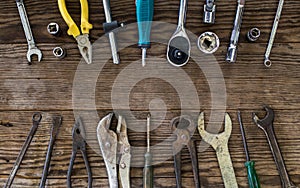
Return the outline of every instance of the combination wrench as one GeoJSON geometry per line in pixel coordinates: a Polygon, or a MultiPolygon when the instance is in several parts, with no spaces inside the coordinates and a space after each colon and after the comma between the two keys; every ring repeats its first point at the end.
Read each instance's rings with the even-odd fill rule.
{"type": "Polygon", "coordinates": [[[268,45],[266,50],[265,55],[264,65],[267,67],[271,67],[272,63],[270,59],[270,56],[273,45],[275,38],[278,26],[282,11],[284,3],[284,0],[279,0],[279,2],[276,15],[274,21],[273,26],[270,37],[268,45]]]}
{"type": "Polygon", "coordinates": [[[33,55],[37,55],[38,57],[38,62],[40,62],[42,58],[42,53],[40,49],[38,49],[36,45],[33,37],[32,32],[29,21],[27,15],[26,10],[24,5],[23,0],[16,0],[16,2],[21,20],[24,31],[27,41],[28,45],[27,58],[29,64],[31,64],[31,56],[33,55]]]}
{"type": "Polygon", "coordinates": [[[276,137],[274,131],[273,123],[275,114],[274,113],[273,109],[267,106],[265,106],[265,111],[266,109],[267,114],[264,119],[259,119],[255,113],[253,113],[253,120],[256,125],[261,129],[263,130],[266,136],[272,153],[279,173],[281,179],[282,185],[283,188],[297,188],[290,180],[289,176],[288,175],[280,149],[278,145],[276,137]]]}
{"type": "Polygon", "coordinates": [[[205,132],[204,121],[204,114],[203,112],[199,114],[198,123],[198,129],[199,133],[204,141],[212,146],[216,152],[217,157],[221,172],[224,183],[225,188],[238,188],[238,186],[235,174],[230,155],[228,147],[228,143],[232,130],[232,122],[230,116],[226,112],[225,117],[225,128],[223,133],[217,134],[213,134],[206,131],[205,132]]]}

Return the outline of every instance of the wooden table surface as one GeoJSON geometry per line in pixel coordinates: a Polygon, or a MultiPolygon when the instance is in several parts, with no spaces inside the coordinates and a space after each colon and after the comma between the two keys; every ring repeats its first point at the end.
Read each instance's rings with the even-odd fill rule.
{"type": "MultiPolygon", "coordinates": [[[[278,0],[247,1],[244,14],[236,64],[227,64],[224,60],[236,11],[236,1],[217,1],[216,23],[212,25],[203,25],[202,18],[204,1],[189,0],[186,28],[196,36],[206,31],[213,31],[219,36],[221,43],[219,50],[214,54],[217,61],[213,65],[220,68],[226,87],[226,110],[232,118],[233,126],[229,147],[236,176],[239,187],[248,187],[245,165],[245,157],[236,112],[241,109],[251,157],[256,163],[257,172],[263,188],[281,188],[280,179],[264,133],[251,121],[251,112],[258,112],[261,118],[264,114],[262,104],[269,104],[275,111],[274,127],[290,179],[300,187],[300,126],[300,102],[299,98],[300,88],[300,66],[298,67],[300,56],[300,18],[299,14],[300,0],[290,0],[285,2],[272,54],[273,65],[270,69],[263,67],[263,57],[277,8],[278,0]],[[257,26],[261,31],[261,36],[256,43],[248,43],[245,36],[249,29],[257,26]]],[[[71,131],[74,123],[74,100],[73,85],[78,65],[89,67],[83,62],[79,63],[81,59],[75,40],[67,34],[67,27],[60,15],[56,1],[47,0],[43,1],[24,1],[36,43],[43,53],[43,60],[39,63],[35,60],[29,67],[26,59],[27,45],[15,1],[0,1],[0,8],[0,64],[0,119],[6,119],[13,123],[13,127],[0,127],[0,184],[4,185],[32,124],[31,117],[36,110],[43,113],[43,119],[20,167],[12,187],[38,187],[40,180],[50,136],[49,134],[53,115],[59,114],[63,115],[63,123],[55,144],[47,183],[47,187],[66,187],[66,178],[72,147],[71,131]],[[58,22],[62,31],[61,35],[56,37],[48,34],[46,27],[51,22],[58,22]],[[57,46],[63,46],[67,51],[67,58],[57,59],[52,54],[52,49],[57,46]]],[[[158,151],[154,150],[154,159],[157,163],[154,168],[154,187],[176,187],[173,160],[171,153],[172,141],[164,142],[173,135],[168,125],[171,119],[181,114],[181,98],[172,85],[164,80],[154,77],[138,81],[129,93],[129,108],[116,109],[112,103],[116,104],[120,101],[113,101],[112,90],[118,75],[130,65],[130,74],[128,78],[137,74],[141,67],[136,61],[140,60],[141,51],[133,44],[120,51],[121,65],[113,65],[111,60],[104,65],[95,88],[95,105],[100,119],[110,112],[121,110],[127,120],[129,141],[132,146],[132,166],[130,174],[132,187],[142,187],[143,152],[137,152],[135,148],[142,148],[146,145],[145,120],[150,107],[152,112],[152,124],[156,126],[151,132],[151,146],[161,145],[158,151]],[[138,131],[129,127],[136,127],[144,131],[138,131]],[[154,100],[154,108],[148,105],[154,100]],[[134,116],[126,116],[130,110],[134,116]]],[[[217,83],[208,83],[205,72],[198,67],[196,62],[192,60],[183,68],[196,88],[200,106],[199,109],[187,109],[193,112],[205,111],[207,126],[211,111],[220,111],[222,107],[213,108],[211,87],[221,88],[217,83]]],[[[210,146],[203,151],[200,146],[202,142],[197,130],[193,137],[196,142],[199,165],[199,173],[202,187],[224,187],[215,152],[210,146]]],[[[89,123],[89,119],[84,119],[85,124],[92,126],[87,130],[91,136],[87,146],[88,158],[93,172],[93,187],[109,187],[104,161],[100,154],[95,135],[97,123],[89,123]]],[[[179,1],[167,1],[155,0],[154,20],[171,24],[177,24],[179,1]]],[[[105,20],[102,1],[98,0],[89,0],[90,20],[94,27],[89,34],[92,43],[104,35],[102,24],[105,20]]],[[[136,22],[134,0],[111,0],[111,7],[114,20],[131,24],[136,22]]],[[[72,175],[73,187],[87,187],[87,177],[82,156],[78,153],[72,175]]],[[[183,187],[194,187],[193,175],[188,150],[182,149],[182,173],[183,187]]],[[[158,67],[165,65],[166,45],[156,42],[148,52],[148,58],[161,58],[156,62],[158,67]]],[[[80,18],[80,2],[73,0],[67,2],[70,12],[78,24],[80,18]]],[[[92,106],[83,105],[81,111],[93,111],[92,106]]],[[[168,32],[163,40],[167,41],[173,32],[168,32]]],[[[173,66],[167,65],[167,70],[175,70],[173,66]]],[[[121,39],[124,31],[120,31],[118,35],[121,39]]],[[[153,32],[160,32],[157,26],[153,32]]],[[[178,83],[185,83],[180,77],[178,83]]],[[[195,40],[191,36],[191,42],[195,44],[195,40]]],[[[209,69],[214,73],[218,69],[209,69]]],[[[77,96],[85,96],[88,92],[77,96]]],[[[107,42],[101,45],[108,46],[107,42]]],[[[98,56],[102,55],[100,50],[98,56]]]]}

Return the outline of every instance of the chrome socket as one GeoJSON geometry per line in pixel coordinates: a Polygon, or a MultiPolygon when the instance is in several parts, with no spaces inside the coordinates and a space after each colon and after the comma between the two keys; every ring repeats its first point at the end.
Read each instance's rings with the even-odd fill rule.
{"type": "Polygon", "coordinates": [[[214,0],[206,0],[206,4],[204,5],[204,9],[203,22],[209,24],[213,24],[215,21],[215,17],[216,5],[214,5],[214,0]]]}
{"type": "Polygon", "coordinates": [[[211,54],[217,51],[218,47],[219,49],[220,42],[219,38],[215,33],[211,32],[205,32],[199,36],[197,44],[199,49],[199,50],[206,54],[211,54]]]}
{"type": "Polygon", "coordinates": [[[50,23],[49,23],[47,27],[47,29],[48,33],[55,36],[59,35],[60,31],[60,28],[58,24],[54,22],[50,23]]]}
{"type": "Polygon", "coordinates": [[[247,37],[248,41],[253,42],[255,42],[260,37],[260,33],[261,33],[259,29],[257,28],[253,28],[250,30],[249,31],[247,34],[247,37]]]}
{"type": "Polygon", "coordinates": [[[65,49],[64,49],[60,47],[55,47],[53,50],[53,55],[56,57],[61,59],[65,57],[66,56],[66,52],[65,49]]]}

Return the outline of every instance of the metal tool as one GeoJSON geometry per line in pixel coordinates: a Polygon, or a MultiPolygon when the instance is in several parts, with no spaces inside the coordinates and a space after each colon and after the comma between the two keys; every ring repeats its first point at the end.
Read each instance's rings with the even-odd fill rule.
{"type": "Polygon", "coordinates": [[[270,59],[270,56],[273,45],[275,38],[281,15],[284,3],[284,0],[279,0],[279,2],[276,15],[274,21],[273,26],[270,37],[268,45],[266,50],[265,55],[264,65],[267,67],[271,67],[272,63],[270,59]]]}
{"type": "Polygon", "coordinates": [[[152,159],[152,155],[150,149],[150,114],[148,114],[147,119],[147,151],[145,155],[145,165],[143,171],[143,188],[153,188],[153,174],[152,159]]]}
{"type": "Polygon", "coordinates": [[[69,166],[68,168],[67,177],[67,187],[69,188],[73,187],[71,185],[71,178],[73,167],[77,152],[79,150],[81,151],[84,161],[87,172],[88,178],[88,188],[92,188],[92,173],[88,160],[86,149],[86,140],[85,142],[86,137],[85,130],[84,126],[80,117],[78,118],[77,118],[73,128],[72,131],[73,144],[72,147],[72,153],[69,166]]]}
{"type": "Polygon", "coordinates": [[[42,53],[40,49],[39,50],[35,43],[30,25],[27,15],[26,10],[24,5],[23,0],[16,0],[16,2],[20,16],[22,24],[27,41],[28,45],[27,58],[29,64],[31,64],[31,56],[33,55],[37,55],[38,59],[38,61],[39,63],[42,59],[42,53]]]}
{"type": "Polygon", "coordinates": [[[106,23],[103,23],[104,32],[107,34],[109,39],[111,50],[113,62],[115,64],[120,64],[120,60],[119,57],[117,44],[116,35],[114,31],[116,29],[119,27],[123,27],[125,25],[122,23],[120,23],[116,21],[112,21],[110,6],[110,1],[108,0],[103,0],[103,4],[106,21],[106,23]]]}
{"type": "Polygon", "coordinates": [[[237,0],[238,5],[237,8],[236,16],[235,18],[234,25],[231,36],[230,42],[227,53],[226,57],[226,61],[230,63],[234,63],[236,62],[237,54],[237,47],[240,33],[240,29],[242,24],[242,19],[244,10],[245,2],[247,0],[237,0]]]}
{"type": "Polygon", "coordinates": [[[173,119],[170,124],[173,132],[177,135],[177,138],[175,142],[173,142],[173,147],[174,163],[176,179],[177,188],[181,188],[182,184],[181,175],[181,151],[185,145],[188,149],[189,150],[190,156],[192,162],[192,166],[194,177],[195,186],[196,188],[200,188],[201,183],[200,182],[198,170],[198,161],[197,157],[196,148],[193,140],[192,139],[193,134],[196,128],[196,125],[192,119],[188,116],[181,116],[173,119]]]}
{"type": "Polygon", "coordinates": [[[53,55],[58,58],[61,59],[65,57],[66,56],[66,52],[64,48],[60,47],[55,47],[53,50],[53,55]]]}
{"type": "Polygon", "coordinates": [[[224,183],[225,188],[238,188],[238,186],[235,174],[230,155],[228,147],[228,143],[232,130],[232,122],[230,116],[226,112],[225,117],[225,125],[224,132],[219,134],[213,134],[206,131],[205,132],[204,121],[204,114],[203,112],[199,114],[198,123],[198,130],[203,140],[212,146],[216,152],[217,157],[221,172],[224,183]]]}
{"type": "Polygon", "coordinates": [[[253,112],[253,120],[256,125],[261,129],[263,130],[266,136],[272,153],[279,173],[281,179],[282,185],[283,188],[297,188],[290,180],[289,176],[287,172],[281,152],[277,142],[276,136],[274,132],[273,122],[274,120],[275,115],[273,109],[267,106],[264,106],[264,110],[265,109],[267,113],[265,117],[263,119],[259,119],[257,115],[253,112]]]}
{"type": "Polygon", "coordinates": [[[56,138],[58,134],[59,129],[62,123],[62,116],[54,116],[52,120],[52,125],[50,135],[50,139],[46,156],[46,158],[42,175],[41,180],[39,187],[40,188],[44,188],[47,178],[50,165],[51,158],[54,145],[56,138]]]}
{"type": "Polygon", "coordinates": [[[167,56],[168,62],[174,66],[179,67],[183,66],[188,63],[190,55],[191,44],[187,34],[185,30],[185,24],[186,18],[187,6],[188,0],[181,0],[180,3],[179,17],[177,29],[176,30],[169,41],[167,51],[167,56]]]}
{"type": "Polygon", "coordinates": [[[199,36],[197,44],[200,51],[201,51],[206,54],[211,54],[215,52],[216,52],[219,47],[220,43],[219,38],[215,33],[211,32],[204,32],[199,36]]]}
{"type": "Polygon", "coordinates": [[[26,139],[18,156],[13,167],[11,172],[5,185],[4,184],[4,188],[10,188],[17,173],[17,172],[28,149],[33,138],[40,123],[42,118],[42,115],[39,113],[34,113],[32,117],[32,121],[33,123],[29,133],[26,139]]]}
{"type": "Polygon", "coordinates": [[[14,125],[9,122],[10,121],[4,120],[0,120],[0,125],[3,126],[7,127],[11,127],[14,125]]]}
{"type": "Polygon", "coordinates": [[[136,13],[138,26],[139,36],[139,40],[138,45],[142,50],[142,66],[145,66],[146,62],[146,52],[149,47],[150,49],[150,37],[152,22],[153,18],[154,0],[136,0],[136,13]]]}
{"type": "Polygon", "coordinates": [[[213,24],[215,21],[215,17],[216,5],[214,4],[214,0],[206,0],[206,4],[204,6],[204,12],[203,21],[204,23],[213,24]]]}
{"type": "Polygon", "coordinates": [[[253,42],[255,42],[260,36],[260,30],[257,28],[252,28],[252,30],[251,28],[247,34],[247,37],[248,41],[253,42]]]}
{"type": "Polygon", "coordinates": [[[47,27],[47,30],[49,34],[56,36],[60,33],[60,28],[58,24],[54,22],[50,23],[49,23],[47,27]]]}
{"type": "Polygon", "coordinates": [[[242,137],[243,141],[244,151],[245,149],[246,159],[245,166],[247,169],[247,174],[248,178],[249,188],[260,188],[260,185],[258,177],[254,165],[255,167],[255,162],[250,160],[250,156],[249,155],[247,143],[245,133],[243,125],[240,111],[239,110],[237,114],[240,127],[242,137]]]}
{"type": "Polygon", "coordinates": [[[114,114],[110,113],[102,119],[100,121],[97,128],[97,135],[100,148],[104,161],[106,165],[107,173],[108,175],[110,188],[119,188],[119,179],[121,184],[120,187],[125,188],[130,188],[130,159],[131,161],[130,147],[131,147],[128,141],[127,132],[127,127],[125,119],[119,115],[118,118],[118,122],[116,130],[116,133],[109,129],[111,125],[112,119],[114,114]],[[117,164],[119,164],[119,168],[117,170],[117,164]],[[117,173],[119,173],[119,178],[117,173]]]}
{"type": "Polygon", "coordinates": [[[74,21],[71,17],[67,10],[65,0],[58,0],[58,4],[60,12],[62,16],[69,28],[67,33],[75,38],[78,44],[79,51],[86,62],[87,64],[91,64],[92,62],[92,47],[91,43],[89,39],[89,30],[93,28],[92,24],[90,24],[88,20],[89,16],[88,1],[86,0],[80,0],[81,6],[81,32],[74,21]]]}

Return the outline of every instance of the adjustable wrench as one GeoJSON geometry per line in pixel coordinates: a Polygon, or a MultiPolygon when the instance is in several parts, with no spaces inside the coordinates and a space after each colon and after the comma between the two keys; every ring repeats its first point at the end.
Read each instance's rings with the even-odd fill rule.
{"type": "Polygon", "coordinates": [[[216,152],[216,153],[221,171],[222,176],[224,183],[225,188],[238,188],[238,186],[236,178],[231,159],[230,154],[228,148],[228,141],[230,137],[232,129],[232,123],[229,114],[225,113],[225,130],[223,133],[217,134],[212,134],[205,131],[204,124],[204,114],[203,112],[199,114],[198,123],[198,130],[203,140],[212,146],[216,152]]]}
{"type": "Polygon", "coordinates": [[[273,125],[274,117],[274,110],[267,106],[265,106],[265,111],[266,109],[267,114],[264,119],[259,119],[255,113],[253,113],[253,120],[256,125],[263,130],[266,136],[272,153],[278,170],[281,179],[282,185],[283,188],[297,188],[290,180],[285,166],[283,158],[280,151],[274,131],[273,125]]]}
{"type": "Polygon", "coordinates": [[[38,61],[40,62],[42,58],[42,52],[37,47],[34,40],[31,29],[29,21],[27,15],[25,7],[23,3],[23,0],[16,0],[17,5],[23,28],[24,30],[28,45],[27,58],[29,64],[31,64],[31,56],[33,55],[37,55],[38,57],[38,61]]]}
{"type": "Polygon", "coordinates": [[[56,138],[58,134],[59,128],[61,126],[62,122],[62,116],[54,116],[52,122],[52,126],[50,135],[50,139],[46,156],[46,158],[42,175],[41,181],[39,187],[40,188],[44,188],[45,186],[46,181],[48,174],[51,158],[53,148],[56,138]]]}
{"type": "Polygon", "coordinates": [[[277,30],[283,7],[284,3],[284,0],[279,0],[279,2],[276,15],[274,21],[273,26],[270,37],[268,45],[266,50],[265,55],[264,65],[267,67],[271,67],[272,63],[270,60],[270,56],[273,45],[277,30]]]}

